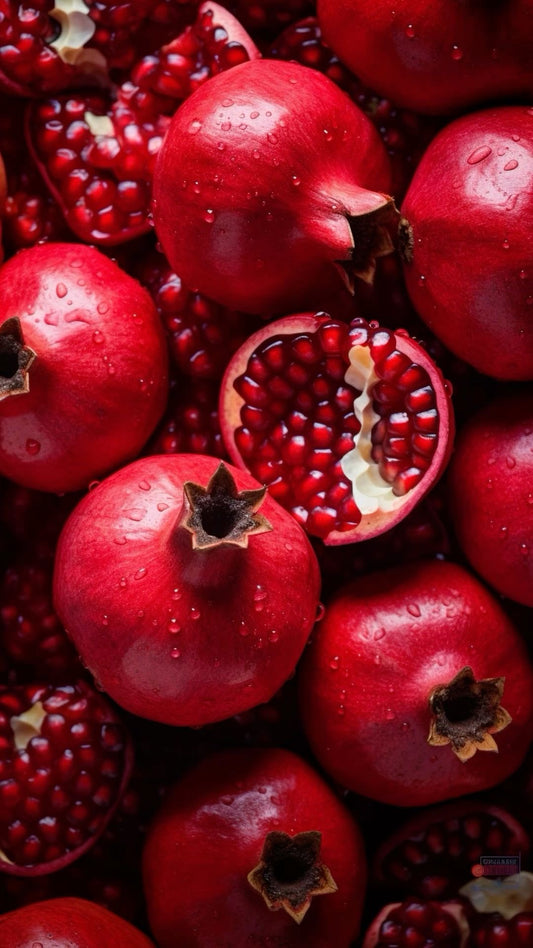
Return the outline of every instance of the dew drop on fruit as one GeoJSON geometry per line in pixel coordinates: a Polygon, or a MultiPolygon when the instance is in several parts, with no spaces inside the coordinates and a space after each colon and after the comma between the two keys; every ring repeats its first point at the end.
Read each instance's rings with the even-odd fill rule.
{"type": "Polygon", "coordinates": [[[29,455],[34,456],[40,452],[41,446],[40,442],[34,439],[27,439],[26,444],[26,450],[29,455]]]}
{"type": "Polygon", "coordinates": [[[199,119],[195,119],[189,124],[188,130],[189,134],[194,135],[198,134],[202,127],[202,123],[199,119]]]}
{"type": "Polygon", "coordinates": [[[146,480],[141,480],[138,485],[140,490],[147,491],[151,490],[151,486],[149,482],[146,480]]]}
{"type": "Polygon", "coordinates": [[[250,630],[248,629],[243,621],[241,621],[239,628],[239,632],[240,636],[245,637],[249,636],[250,632],[250,630]]]}
{"type": "Polygon", "coordinates": [[[268,641],[273,644],[274,644],[279,641],[280,635],[278,631],[276,630],[271,630],[268,634],[268,641]]]}
{"type": "Polygon", "coordinates": [[[484,160],[489,157],[492,152],[492,148],[488,145],[484,145],[477,148],[469,155],[467,159],[467,164],[474,165],[484,160]]]}
{"type": "Polygon", "coordinates": [[[104,337],[103,333],[99,330],[95,330],[92,335],[92,339],[95,344],[99,345],[103,343],[104,341],[104,337]]]}
{"type": "Polygon", "coordinates": [[[205,210],[204,215],[204,220],[205,222],[210,224],[214,222],[215,220],[215,213],[213,209],[209,208],[205,210]]]}
{"type": "Polygon", "coordinates": [[[515,159],[510,159],[504,166],[504,171],[510,171],[515,170],[518,166],[518,161],[515,159]]]}
{"type": "Polygon", "coordinates": [[[168,504],[163,502],[159,502],[157,505],[157,511],[162,512],[168,509],[169,505],[168,504]]]}
{"type": "Polygon", "coordinates": [[[499,536],[501,540],[507,539],[508,533],[508,527],[506,526],[501,526],[499,532],[499,536]]]}
{"type": "Polygon", "coordinates": [[[420,607],[415,603],[411,603],[407,605],[407,610],[411,616],[416,617],[421,617],[421,612],[420,607]]]}
{"type": "Polygon", "coordinates": [[[173,648],[171,651],[171,656],[174,660],[175,659],[179,658],[181,654],[180,650],[177,648],[173,648]]]}
{"type": "Polygon", "coordinates": [[[134,575],[134,579],[137,580],[143,579],[147,574],[147,569],[143,567],[137,570],[134,575]]]}
{"type": "Polygon", "coordinates": [[[528,544],[524,543],[520,543],[520,553],[521,553],[523,557],[527,557],[529,554],[529,548],[528,544]]]}
{"type": "Polygon", "coordinates": [[[452,47],[451,52],[452,59],[456,61],[460,61],[463,57],[463,51],[458,45],[454,44],[452,47]]]}
{"type": "Polygon", "coordinates": [[[44,322],[48,325],[53,326],[57,326],[59,322],[59,314],[55,312],[46,313],[44,317],[44,322]]]}
{"type": "Polygon", "coordinates": [[[388,708],[385,712],[385,717],[387,721],[391,721],[395,720],[396,716],[395,712],[392,709],[388,708]]]}
{"type": "Polygon", "coordinates": [[[340,662],[340,661],[338,656],[333,656],[329,663],[329,668],[334,671],[338,670],[340,662]]]}
{"type": "Polygon", "coordinates": [[[322,602],[318,602],[317,608],[315,622],[321,622],[324,617],[326,610],[325,606],[322,602]]]}
{"type": "Polygon", "coordinates": [[[146,511],[141,508],[132,508],[125,512],[127,517],[131,520],[135,522],[139,522],[144,518],[146,511]]]}
{"type": "Polygon", "coordinates": [[[509,469],[513,469],[516,465],[516,461],[514,457],[510,456],[509,455],[506,459],[506,465],[509,469]]]}
{"type": "Polygon", "coordinates": [[[413,25],[412,24],[408,24],[405,30],[405,34],[407,38],[411,39],[415,38],[415,30],[413,25]]]}
{"type": "Polygon", "coordinates": [[[201,615],[200,610],[197,608],[193,606],[190,611],[190,615],[191,619],[196,621],[200,619],[201,615]]]}
{"type": "Polygon", "coordinates": [[[109,619],[107,615],[104,615],[102,619],[102,625],[104,626],[108,626],[109,622],[109,619]]]}
{"type": "Polygon", "coordinates": [[[508,250],[510,246],[509,240],[508,239],[504,239],[502,243],[502,246],[504,250],[508,250]]]}
{"type": "Polygon", "coordinates": [[[56,286],[56,294],[58,298],[63,299],[67,294],[68,290],[65,284],[61,282],[59,282],[56,286]]]}
{"type": "Polygon", "coordinates": [[[341,704],[341,705],[338,706],[337,712],[340,717],[344,716],[345,712],[345,706],[341,704]]]}
{"type": "Polygon", "coordinates": [[[124,545],[127,541],[127,540],[126,536],[123,535],[114,537],[114,542],[118,545],[124,545]]]}
{"type": "Polygon", "coordinates": [[[382,628],[378,628],[374,633],[373,637],[375,641],[379,641],[383,639],[385,637],[386,633],[386,629],[382,628]]]}

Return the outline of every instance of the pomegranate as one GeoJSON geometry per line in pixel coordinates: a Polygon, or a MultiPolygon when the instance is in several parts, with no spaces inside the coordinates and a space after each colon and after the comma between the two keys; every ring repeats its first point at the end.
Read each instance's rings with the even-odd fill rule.
{"type": "Polygon", "coordinates": [[[104,908],[84,899],[64,897],[34,903],[0,915],[0,940],[2,944],[11,948],[95,948],[154,948],[152,940],[128,922],[104,908]]]}
{"type": "Polygon", "coordinates": [[[376,258],[393,250],[392,237],[397,227],[397,212],[387,192],[391,183],[389,163],[385,148],[370,120],[327,77],[307,67],[275,60],[253,60],[214,77],[185,101],[172,119],[155,165],[153,214],[157,234],[171,266],[189,286],[228,307],[246,312],[267,314],[323,305],[331,293],[352,288],[354,276],[371,281],[376,258]]]}
{"type": "Polygon", "coordinates": [[[461,429],[449,477],[450,504],[453,523],[460,544],[472,567],[500,593],[528,606],[533,606],[533,453],[531,448],[533,431],[533,395],[530,391],[504,392],[478,411],[461,429]]]}
{"type": "Polygon", "coordinates": [[[519,872],[497,881],[483,876],[474,879],[461,888],[461,893],[473,907],[469,912],[469,922],[471,929],[471,935],[468,944],[472,948],[482,948],[496,946],[503,948],[533,948],[533,875],[528,872],[519,872]]]}
{"type": "Polygon", "coordinates": [[[171,789],[149,829],[143,859],[145,891],[151,928],[160,948],[200,944],[205,948],[234,948],[251,944],[278,944],[291,948],[349,948],[359,929],[367,869],[361,837],[353,817],[320,776],[304,760],[287,750],[254,748],[220,752],[210,756],[195,767],[171,789]]]}
{"type": "Polygon", "coordinates": [[[507,857],[526,859],[530,849],[530,836],[512,813],[502,807],[479,798],[469,797],[419,811],[398,828],[381,845],[373,858],[373,881],[382,889],[386,889],[393,897],[413,895],[425,899],[441,900],[457,897],[461,886],[471,880],[473,867],[479,865],[480,856],[503,860],[507,857]]]}
{"type": "Polygon", "coordinates": [[[107,700],[82,681],[74,685],[27,685],[0,687],[0,792],[1,804],[0,827],[0,872],[20,876],[32,876],[50,873],[62,868],[86,852],[104,831],[115,811],[129,779],[132,768],[132,746],[124,726],[107,700]]]}
{"type": "Polygon", "coordinates": [[[230,717],[269,699],[293,672],[316,618],[320,583],[317,560],[303,530],[252,477],[205,455],[170,454],[143,458],[116,472],[91,491],[73,511],[60,536],[55,566],[54,587],[56,609],[83,660],[103,688],[121,706],[138,715],[169,724],[195,726],[230,717]]]}
{"type": "Polygon", "coordinates": [[[385,531],[407,515],[438,478],[448,459],[453,438],[453,420],[449,389],[429,355],[403,331],[394,332],[357,318],[349,325],[322,314],[301,314],[274,321],[250,337],[231,359],[222,382],[219,413],[222,433],[231,459],[269,487],[272,496],[289,509],[307,531],[333,545],[365,539],[385,531]]]}
{"type": "Polygon", "coordinates": [[[530,314],[533,297],[533,274],[531,270],[531,233],[533,221],[533,109],[519,106],[503,106],[465,115],[446,126],[431,142],[417,168],[402,205],[402,252],[407,290],[419,315],[452,352],[485,374],[499,379],[516,380],[533,379],[533,321],[530,314]]]}
{"type": "Polygon", "coordinates": [[[530,0],[513,0],[496,6],[471,0],[451,4],[445,0],[412,0],[408,3],[395,0],[317,0],[318,19],[326,41],[345,64],[366,83],[401,106],[421,113],[446,114],[496,100],[530,97],[532,90],[530,53],[532,37],[530,0]]]}
{"type": "Polygon", "coordinates": [[[402,903],[388,904],[380,911],[367,930],[362,944],[362,948],[419,948],[466,948],[470,945],[469,939],[469,928],[464,909],[460,901],[441,902],[410,897],[402,903]]]}
{"type": "Polygon", "coordinates": [[[408,564],[361,577],[336,592],[329,601],[300,669],[300,706],[303,723],[312,748],[324,768],[333,778],[356,792],[395,806],[420,806],[491,787],[515,771],[524,758],[533,735],[533,670],[521,637],[496,600],[468,571],[454,563],[438,560],[408,564]]]}
{"type": "Polygon", "coordinates": [[[0,472],[18,483],[37,490],[58,492],[80,490],[98,477],[139,453],[163,412],[168,389],[166,340],[155,307],[147,291],[98,250],[84,245],[48,243],[23,250],[0,268],[0,296],[4,302],[0,327],[0,472]]]}

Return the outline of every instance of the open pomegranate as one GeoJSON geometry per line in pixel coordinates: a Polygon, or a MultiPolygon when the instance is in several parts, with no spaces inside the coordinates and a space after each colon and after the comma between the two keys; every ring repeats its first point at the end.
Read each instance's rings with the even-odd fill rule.
{"type": "Polygon", "coordinates": [[[172,119],[155,165],[153,215],[157,235],[172,267],[188,286],[227,306],[250,313],[280,313],[324,305],[331,292],[352,287],[355,276],[371,281],[377,257],[391,252],[399,218],[389,193],[391,182],[390,166],[384,145],[371,121],[333,82],[319,72],[294,63],[261,59],[243,63],[211,79],[184,102],[172,119]]]}
{"type": "Polygon", "coordinates": [[[352,815],[324,780],[305,760],[287,750],[275,748],[241,748],[210,755],[172,787],[149,829],[143,860],[144,885],[151,927],[160,948],[200,945],[204,948],[242,948],[246,945],[280,945],[291,948],[349,948],[358,932],[366,883],[366,863],[361,835],[352,815]]]}
{"type": "Polygon", "coordinates": [[[300,706],[303,723],[312,748],[323,767],[336,780],[356,792],[395,806],[421,806],[491,787],[513,773],[525,757],[533,735],[533,672],[524,641],[497,601],[473,575],[454,563],[439,560],[414,563],[362,576],[335,593],[327,603],[325,616],[318,625],[300,667],[300,706]]]}
{"type": "Polygon", "coordinates": [[[411,897],[400,903],[392,903],[384,906],[367,929],[361,948],[421,948],[469,948],[469,928],[464,907],[459,900],[446,902],[411,897]]]}
{"type": "Polygon", "coordinates": [[[174,454],[145,457],[116,472],[87,494],[68,519],[59,539],[54,576],[55,607],[83,659],[104,690],[124,708],[138,715],[174,725],[197,726],[229,717],[270,699],[293,672],[317,615],[320,578],[316,557],[302,528],[251,476],[205,455],[174,454]]]}
{"type": "Polygon", "coordinates": [[[220,412],[221,430],[231,459],[269,487],[271,495],[290,511],[306,530],[329,544],[349,543],[383,533],[408,514],[436,481],[448,460],[453,438],[453,418],[449,389],[436,365],[422,347],[401,330],[395,332],[357,318],[349,325],[322,314],[300,314],[272,322],[246,340],[230,361],[221,388],[220,412]]]}

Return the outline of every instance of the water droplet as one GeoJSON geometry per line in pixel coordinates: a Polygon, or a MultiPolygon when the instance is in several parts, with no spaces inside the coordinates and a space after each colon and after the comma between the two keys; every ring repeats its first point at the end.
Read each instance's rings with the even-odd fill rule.
{"type": "Polygon", "coordinates": [[[373,637],[375,641],[379,641],[381,640],[385,637],[386,633],[386,629],[384,628],[379,628],[374,632],[374,636],[373,637]]]}
{"type": "Polygon", "coordinates": [[[191,607],[190,614],[192,620],[198,620],[201,616],[200,610],[199,609],[195,607],[191,607]]]}
{"type": "Polygon", "coordinates": [[[252,153],[252,157],[256,160],[258,160],[260,157],[260,153],[258,149],[254,149],[254,150],[252,153]]]}
{"type": "Polygon", "coordinates": [[[177,587],[172,590],[171,598],[173,601],[177,601],[181,599],[182,595],[181,590],[177,587]]]}
{"type": "Polygon", "coordinates": [[[44,322],[48,325],[53,326],[57,326],[59,322],[59,314],[55,312],[46,313],[44,317],[44,322]]]}
{"type": "Polygon", "coordinates": [[[26,444],[26,451],[29,455],[34,456],[38,454],[41,450],[41,446],[40,442],[34,439],[27,439],[26,444]]]}
{"type": "Polygon", "coordinates": [[[409,23],[405,29],[405,34],[407,38],[412,39],[415,37],[415,30],[413,25],[409,23]]]}
{"type": "Polygon", "coordinates": [[[268,133],[267,135],[267,139],[270,144],[275,145],[277,144],[279,140],[277,135],[273,133],[268,133]]]}
{"type": "Polygon", "coordinates": [[[291,182],[294,187],[298,187],[301,185],[301,181],[300,177],[296,175],[292,175],[291,178],[291,182]]]}
{"type": "Polygon", "coordinates": [[[139,618],[143,618],[145,614],[144,610],[143,609],[139,609],[141,610],[138,610],[137,615],[139,618]]]}
{"type": "Polygon", "coordinates": [[[202,123],[199,119],[195,119],[189,124],[188,130],[189,134],[194,135],[198,134],[202,127],[202,123]]]}
{"type": "Polygon", "coordinates": [[[338,656],[335,656],[330,659],[329,665],[330,669],[335,671],[339,669],[340,660],[338,656]]]}
{"type": "Polygon", "coordinates": [[[508,456],[506,459],[506,465],[508,469],[513,469],[516,465],[516,460],[513,456],[508,456]]]}
{"type": "Polygon", "coordinates": [[[420,607],[415,603],[411,603],[407,605],[407,610],[410,615],[414,617],[421,617],[421,612],[420,607]]]}
{"type": "Polygon", "coordinates": [[[533,505],[533,493],[529,493],[527,498],[527,502],[529,505],[533,505]]]}
{"type": "Polygon", "coordinates": [[[134,577],[135,580],[139,580],[145,577],[147,573],[147,568],[141,567],[135,572],[134,577]]]}
{"type": "Polygon", "coordinates": [[[224,151],[226,147],[225,143],[221,141],[220,140],[217,144],[217,147],[220,152],[224,151]]]}
{"type": "Polygon", "coordinates": [[[325,605],[321,602],[319,602],[317,606],[316,616],[315,621],[318,622],[322,621],[324,617],[326,610],[325,605]]]}
{"type": "Polygon", "coordinates": [[[141,480],[138,485],[139,489],[144,491],[148,491],[151,490],[151,484],[146,480],[141,480]]]}
{"type": "Polygon", "coordinates": [[[205,210],[204,215],[204,220],[205,222],[210,224],[214,222],[215,218],[215,213],[213,209],[209,208],[205,210]]]}
{"type": "Polygon", "coordinates": [[[232,805],[234,801],[234,797],[230,795],[224,795],[220,797],[220,799],[222,804],[227,806],[231,806],[232,805]]]}
{"type": "Polygon", "coordinates": [[[223,108],[230,108],[234,105],[234,100],[229,97],[228,97],[223,100],[221,104],[223,108]]]}
{"type": "Polygon", "coordinates": [[[103,333],[99,330],[95,330],[92,335],[92,339],[94,343],[98,345],[103,344],[104,340],[104,337],[103,333]]]}
{"type": "Polygon", "coordinates": [[[118,586],[123,589],[127,588],[128,582],[127,583],[127,578],[123,576],[120,580],[118,586]]]}
{"type": "Polygon", "coordinates": [[[503,243],[502,241],[502,246],[504,250],[508,250],[510,246],[509,240],[508,239],[504,239],[503,243]]]}
{"type": "Polygon", "coordinates": [[[506,526],[501,526],[499,531],[499,535],[500,539],[507,539],[508,533],[508,527],[506,526]]]}
{"type": "Polygon", "coordinates": [[[345,706],[341,704],[341,705],[338,706],[337,712],[339,716],[344,716],[345,714],[345,706]]]}
{"type": "Polygon", "coordinates": [[[463,53],[462,49],[458,46],[454,44],[451,50],[451,55],[452,59],[456,61],[460,61],[463,57],[463,53]]]}
{"type": "Polygon", "coordinates": [[[172,648],[171,653],[170,653],[172,658],[175,659],[179,658],[181,654],[180,650],[177,648],[172,648]]]}
{"type": "Polygon", "coordinates": [[[118,545],[122,545],[126,544],[127,540],[126,536],[121,535],[123,536],[118,536],[114,537],[114,542],[118,545]]]}
{"type": "Polygon", "coordinates": [[[197,195],[199,195],[201,190],[200,183],[196,180],[193,184],[193,192],[197,195]]]}
{"type": "Polygon", "coordinates": [[[418,284],[420,287],[424,287],[426,283],[426,276],[422,274],[420,274],[418,278],[418,284]]]}
{"type": "Polygon", "coordinates": [[[529,548],[528,544],[524,543],[521,543],[519,549],[520,549],[520,553],[525,557],[529,555],[529,548]]]}
{"type": "Polygon", "coordinates": [[[331,142],[333,139],[333,134],[331,130],[327,129],[323,129],[323,133],[327,142],[331,142]]]}
{"type": "Polygon", "coordinates": [[[104,615],[102,618],[102,625],[104,626],[108,626],[109,622],[109,619],[107,615],[104,615]]]}
{"type": "Polygon", "coordinates": [[[486,144],[485,146],[481,146],[476,149],[469,155],[467,159],[467,164],[474,165],[484,160],[489,157],[492,152],[492,148],[486,144]]]}
{"type": "Polygon", "coordinates": [[[487,483],[486,481],[487,487],[487,489],[492,490],[494,485],[493,484],[493,479],[491,478],[487,478],[487,483]]]}
{"type": "Polygon", "coordinates": [[[395,720],[396,716],[395,712],[392,709],[388,708],[385,712],[385,716],[386,720],[391,721],[395,720]]]}
{"type": "Polygon", "coordinates": [[[405,721],[401,723],[401,729],[405,732],[409,730],[410,728],[410,723],[407,721],[405,721]]]}
{"type": "Polygon", "coordinates": [[[279,641],[280,636],[279,632],[275,630],[271,630],[268,634],[268,641],[273,644],[279,641]]]}
{"type": "Polygon", "coordinates": [[[175,634],[182,630],[180,626],[179,627],[178,621],[176,617],[171,617],[168,622],[167,629],[170,633],[175,634]]]}
{"type": "Polygon", "coordinates": [[[67,294],[68,290],[65,284],[61,282],[58,282],[56,286],[56,294],[60,299],[64,298],[67,294]]]}
{"type": "Polygon", "coordinates": [[[247,637],[250,633],[249,629],[245,625],[244,621],[241,621],[239,629],[239,634],[243,637],[247,637]]]}
{"type": "Polygon", "coordinates": [[[132,508],[124,512],[129,519],[133,521],[138,522],[142,520],[146,514],[146,510],[139,508],[132,508]]]}
{"type": "Polygon", "coordinates": [[[221,130],[225,132],[226,131],[230,131],[232,127],[232,123],[228,120],[227,120],[221,124],[221,130]]]}
{"type": "Polygon", "coordinates": [[[504,166],[504,171],[510,171],[515,170],[518,166],[518,161],[515,159],[510,159],[504,166]]]}
{"type": "Polygon", "coordinates": [[[109,362],[107,366],[107,369],[108,375],[112,376],[116,374],[116,367],[113,363],[109,362]]]}
{"type": "Polygon", "coordinates": [[[163,512],[164,510],[168,509],[169,505],[168,504],[163,502],[159,502],[157,505],[157,509],[159,512],[163,512]]]}

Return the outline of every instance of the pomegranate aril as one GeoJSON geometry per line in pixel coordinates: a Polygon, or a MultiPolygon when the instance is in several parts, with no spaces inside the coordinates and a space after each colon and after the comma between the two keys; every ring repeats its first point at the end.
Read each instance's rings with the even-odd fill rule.
{"type": "MultiPolygon", "coordinates": [[[[400,379],[403,373],[406,372],[410,364],[409,358],[395,348],[387,357],[381,360],[377,360],[375,366],[375,372],[380,378],[386,381],[394,381],[401,388],[400,379]]],[[[374,353],[374,343],[375,335],[373,335],[371,344],[373,355],[374,353]]]]}
{"type": "Polygon", "coordinates": [[[435,397],[434,392],[430,385],[426,385],[410,392],[406,397],[406,407],[414,413],[427,412],[435,407],[435,397]]]}
{"type": "Polygon", "coordinates": [[[403,496],[411,490],[418,484],[422,477],[424,472],[416,467],[411,467],[398,473],[393,480],[393,490],[396,496],[403,496]]]}

